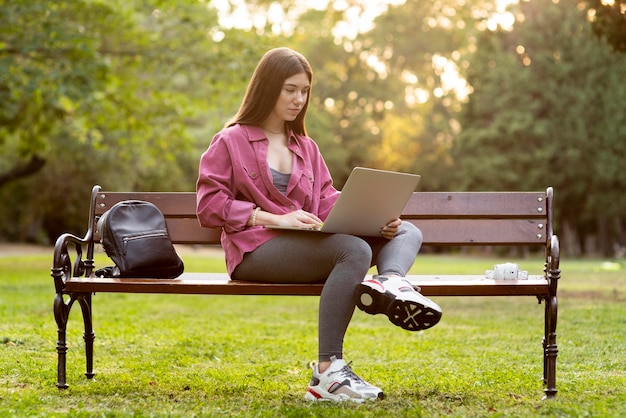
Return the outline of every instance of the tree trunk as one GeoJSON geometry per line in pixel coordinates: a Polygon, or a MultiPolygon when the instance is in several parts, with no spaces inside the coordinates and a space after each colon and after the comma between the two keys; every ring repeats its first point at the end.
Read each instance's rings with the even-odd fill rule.
{"type": "Polygon", "coordinates": [[[16,163],[13,167],[6,172],[0,174],[0,188],[11,182],[21,178],[30,176],[36,173],[42,169],[46,162],[47,161],[37,155],[33,155],[28,162],[20,162],[16,163]]]}

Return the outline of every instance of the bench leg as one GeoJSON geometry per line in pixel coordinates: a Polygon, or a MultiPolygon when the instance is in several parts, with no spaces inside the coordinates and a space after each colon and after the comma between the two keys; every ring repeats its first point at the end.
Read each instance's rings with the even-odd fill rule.
{"type": "Polygon", "coordinates": [[[544,371],[545,399],[555,398],[557,392],[556,385],[556,362],[558,351],[556,340],[556,331],[558,304],[557,297],[553,296],[545,299],[545,335],[543,340],[544,360],[544,371]]]}
{"type": "Polygon", "coordinates": [[[57,375],[57,388],[66,390],[69,386],[66,381],[66,361],[68,349],[66,339],[69,315],[74,302],[78,301],[82,311],[85,331],[83,337],[85,341],[86,361],[86,370],[85,374],[88,379],[94,377],[93,368],[93,342],[95,338],[92,325],[91,310],[91,294],[81,294],[72,294],[66,304],[62,294],[56,294],[54,301],[54,314],[57,325],[57,331],[58,337],[56,349],[58,354],[57,375]]]}
{"type": "Polygon", "coordinates": [[[84,294],[78,299],[81,307],[84,324],[84,331],[83,338],[85,342],[86,368],[85,376],[89,379],[93,378],[95,374],[93,371],[93,349],[95,337],[95,333],[93,332],[92,317],[91,294],[84,294]]]}
{"type": "Polygon", "coordinates": [[[71,297],[67,304],[64,301],[62,294],[56,294],[54,301],[54,314],[57,325],[57,331],[58,337],[56,349],[58,354],[57,375],[57,387],[60,389],[65,389],[69,387],[66,382],[66,355],[68,350],[66,342],[66,335],[67,323],[71,307],[74,301],[71,297]]]}

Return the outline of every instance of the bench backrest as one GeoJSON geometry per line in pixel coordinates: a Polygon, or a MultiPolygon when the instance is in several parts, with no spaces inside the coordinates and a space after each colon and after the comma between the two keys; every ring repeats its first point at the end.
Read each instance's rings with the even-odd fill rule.
{"type": "MultiPolygon", "coordinates": [[[[414,192],[403,211],[402,218],[416,224],[424,233],[424,245],[450,246],[461,245],[516,245],[545,246],[549,244],[552,233],[552,189],[548,188],[545,192],[414,192]]],[[[194,192],[119,192],[101,191],[99,186],[94,186],[91,213],[95,232],[95,224],[102,214],[117,202],[125,200],[143,200],[151,202],[158,206],[165,216],[172,241],[177,244],[195,244],[220,245],[220,230],[201,227],[196,217],[196,197],[194,192]]]]}

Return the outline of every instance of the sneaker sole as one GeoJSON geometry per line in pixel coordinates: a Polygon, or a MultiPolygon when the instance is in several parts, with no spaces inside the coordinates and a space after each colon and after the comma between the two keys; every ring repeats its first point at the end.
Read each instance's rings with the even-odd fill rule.
{"type": "Polygon", "coordinates": [[[432,327],[438,323],[442,316],[441,312],[414,301],[409,301],[397,300],[394,295],[389,292],[381,293],[364,284],[360,284],[355,294],[355,303],[357,307],[367,313],[373,315],[382,313],[386,315],[393,324],[409,331],[417,331],[427,329],[432,327]]]}
{"type": "Polygon", "coordinates": [[[350,402],[361,403],[374,401],[378,400],[382,400],[386,397],[382,391],[378,393],[376,397],[372,397],[354,398],[348,396],[344,396],[328,394],[323,395],[319,393],[311,388],[309,388],[305,394],[305,400],[317,402],[334,402],[338,403],[343,402],[350,402]]]}

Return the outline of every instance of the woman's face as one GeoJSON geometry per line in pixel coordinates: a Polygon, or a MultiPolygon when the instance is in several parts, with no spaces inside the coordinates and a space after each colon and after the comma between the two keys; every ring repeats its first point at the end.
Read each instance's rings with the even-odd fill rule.
{"type": "Polygon", "coordinates": [[[307,76],[305,72],[301,72],[286,79],[282,86],[280,94],[268,119],[272,119],[276,121],[293,121],[302,110],[307,101],[307,99],[310,89],[310,84],[307,76]]]}

